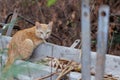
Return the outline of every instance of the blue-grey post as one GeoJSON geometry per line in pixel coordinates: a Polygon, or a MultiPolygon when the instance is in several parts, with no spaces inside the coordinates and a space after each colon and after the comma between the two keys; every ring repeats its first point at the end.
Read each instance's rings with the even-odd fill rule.
{"type": "Polygon", "coordinates": [[[82,80],[90,80],[91,79],[90,72],[90,66],[91,62],[90,55],[90,50],[91,52],[90,45],[91,40],[90,31],[90,13],[89,0],[82,0],[82,6],[81,4],[82,12],[81,19],[82,17],[81,22],[82,37],[82,55],[81,60],[82,58],[81,62],[82,60],[81,64],[82,62],[82,80]]]}
{"type": "Polygon", "coordinates": [[[11,36],[12,30],[16,22],[18,14],[18,10],[16,9],[15,9],[11,20],[7,31],[6,36],[11,36]]]}
{"type": "Polygon", "coordinates": [[[103,80],[104,73],[105,69],[105,62],[106,56],[105,55],[107,52],[107,46],[108,34],[109,20],[109,6],[105,5],[101,6],[100,7],[99,12],[98,27],[97,43],[97,56],[96,69],[95,80],[103,80]]]}

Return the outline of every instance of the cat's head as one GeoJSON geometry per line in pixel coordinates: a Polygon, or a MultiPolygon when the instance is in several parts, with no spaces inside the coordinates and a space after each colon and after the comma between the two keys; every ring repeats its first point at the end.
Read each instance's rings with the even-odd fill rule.
{"type": "Polygon", "coordinates": [[[37,37],[42,39],[46,39],[49,38],[49,37],[52,32],[52,28],[53,22],[49,22],[48,24],[42,24],[38,22],[35,22],[35,26],[36,28],[35,32],[37,37]]]}

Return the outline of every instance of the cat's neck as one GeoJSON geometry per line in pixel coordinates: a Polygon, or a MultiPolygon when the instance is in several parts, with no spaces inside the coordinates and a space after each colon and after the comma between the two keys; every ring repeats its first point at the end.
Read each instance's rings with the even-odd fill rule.
{"type": "Polygon", "coordinates": [[[35,26],[34,26],[30,28],[27,28],[29,29],[25,31],[30,31],[31,33],[35,33],[35,26]]]}
{"type": "Polygon", "coordinates": [[[41,39],[37,37],[35,31],[36,27],[34,25],[34,27],[26,29],[26,31],[29,33],[27,34],[31,36],[31,38],[41,39]]]}

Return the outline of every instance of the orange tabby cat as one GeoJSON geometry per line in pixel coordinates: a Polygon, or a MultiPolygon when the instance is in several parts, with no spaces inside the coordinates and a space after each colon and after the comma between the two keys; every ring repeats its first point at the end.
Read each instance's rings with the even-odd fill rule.
{"type": "Polygon", "coordinates": [[[41,43],[45,41],[45,39],[47,39],[50,35],[52,31],[52,26],[53,22],[49,22],[49,24],[42,24],[38,22],[36,22],[34,27],[22,30],[17,32],[12,38],[11,42],[9,44],[8,56],[6,64],[4,69],[5,71],[13,64],[16,59],[24,59],[24,60],[29,58],[32,54],[33,50],[41,43]]]}

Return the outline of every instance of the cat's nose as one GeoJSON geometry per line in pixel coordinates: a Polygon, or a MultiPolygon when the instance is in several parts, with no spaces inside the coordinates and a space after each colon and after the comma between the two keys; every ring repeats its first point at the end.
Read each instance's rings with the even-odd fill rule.
{"type": "Polygon", "coordinates": [[[46,39],[47,39],[47,36],[43,37],[46,39]]]}
{"type": "Polygon", "coordinates": [[[45,38],[46,39],[49,37],[46,35],[45,38]]]}

